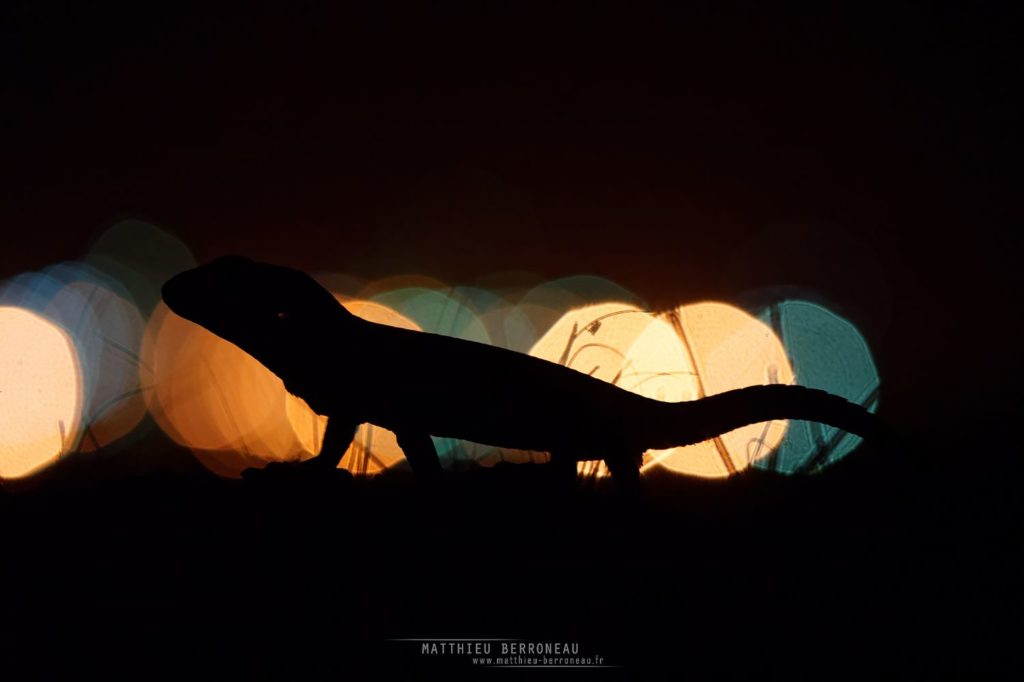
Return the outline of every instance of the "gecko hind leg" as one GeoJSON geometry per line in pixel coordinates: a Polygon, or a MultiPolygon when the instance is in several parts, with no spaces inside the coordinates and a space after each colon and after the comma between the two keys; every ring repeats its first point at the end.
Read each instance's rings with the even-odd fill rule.
{"type": "Polygon", "coordinates": [[[263,468],[248,468],[242,472],[242,478],[248,481],[271,480],[300,480],[327,477],[351,477],[347,471],[337,469],[339,462],[347,450],[358,427],[358,422],[343,417],[329,416],[322,444],[319,453],[312,458],[300,461],[271,462],[263,468]]]}
{"type": "Polygon", "coordinates": [[[397,434],[398,443],[417,478],[424,480],[435,480],[443,474],[439,457],[432,439],[427,433],[403,431],[397,434]]]}
{"type": "Polygon", "coordinates": [[[345,419],[335,416],[329,416],[320,451],[316,456],[306,462],[312,467],[328,469],[336,469],[342,458],[350,446],[359,426],[359,422],[349,419],[345,419]]]}
{"type": "Polygon", "coordinates": [[[554,451],[550,453],[550,459],[547,465],[549,471],[553,474],[553,478],[557,481],[561,481],[573,483],[577,480],[577,460],[573,457],[563,452],[554,451]]]}
{"type": "Polygon", "coordinates": [[[634,492],[639,490],[640,484],[640,469],[642,464],[643,452],[636,453],[631,450],[617,450],[604,456],[604,461],[616,483],[626,492],[634,492]]]}

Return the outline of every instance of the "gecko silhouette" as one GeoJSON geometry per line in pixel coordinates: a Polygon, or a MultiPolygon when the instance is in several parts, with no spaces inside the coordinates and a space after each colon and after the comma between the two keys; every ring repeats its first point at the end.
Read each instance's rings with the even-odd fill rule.
{"type": "Polygon", "coordinates": [[[862,407],[823,391],[788,385],[765,385],[733,390],[692,401],[673,403],[646,398],[559,364],[481,343],[373,323],[352,315],[332,295],[305,272],[230,255],[172,277],[161,289],[169,309],[243,349],[283,380],[286,390],[304,399],[313,410],[329,418],[320,453],[297,467],[335,469],[361,423],[369,423],[392,430],[417,477],[434,477],[442,472],[431,436],[456,438],[499,447],[549,452],[554,466],[575,472],[576,461],[604,459],[614,478],[628,486],[637,483],[643,452],[705,441],[741,426],[776,419],[801,419],[821,422],[870,439],[884,435],[879,419],[862,407]]]}

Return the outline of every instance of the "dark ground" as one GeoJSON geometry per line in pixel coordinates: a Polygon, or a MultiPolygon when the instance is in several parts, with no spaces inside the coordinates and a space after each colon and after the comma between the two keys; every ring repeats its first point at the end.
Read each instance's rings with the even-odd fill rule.
{"type": "Polygon", "coordinates": [[[896,459],[863,447],[842,464],[815,479],[786,479],[755,472],[728,481],[704,482],[661,474],[649,477],[643,500],[623,499],[607,487],[568,489],[550,479],[540,464],[451,473],[439,489],[426,492],[401,472],[368,481],[340,478],[311,485],[228,482],[189,471],[188,454],[169,449],[159,457],[179,461],[179,473],[82,482],[71,459],[2,503],[5,666],[37,675],[90,671],[138,676],[339,677],[365,667],[373,671],[470,670],[468,656],[421,656],[418,644],[390,641],[399,638],[487,637],[579,642],[584,652],[629,670],[668,668],[696,678],[804,674],[822,678],[851,675],[947,676],[1010,672],[1018,667],[1015,653],[1020,632],[1021,513],[1019,460],[1006,454],[1005,429],[972,432],[948,452],[912,453],[896,459]],[[987,467],[966,466],[966,453],[986,453],[987,467]]]}

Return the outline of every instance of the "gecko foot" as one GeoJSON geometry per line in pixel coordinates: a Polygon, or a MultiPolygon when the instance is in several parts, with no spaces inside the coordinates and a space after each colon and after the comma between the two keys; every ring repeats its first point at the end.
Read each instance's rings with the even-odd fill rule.
{"type": "Polygon", "coordinates": [[[283,482],[306,483],[320,483],[326,481],[351,481],[351,474],[346,470],[326,465],[321,461],[313,458],[308,460],[300,461],[272,462],[261,468],[246,468],[242,473],[243,480],[247,482],[283,482]]]}

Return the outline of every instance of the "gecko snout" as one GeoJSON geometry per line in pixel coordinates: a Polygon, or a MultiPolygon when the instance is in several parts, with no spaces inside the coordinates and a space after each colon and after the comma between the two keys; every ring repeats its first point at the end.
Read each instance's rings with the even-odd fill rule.
{"type": "Polygon", "coordinates": [[[163,284],[161,288],[161,295],[163,300],[169,308],[176,311],[181,307],[184,297],[184,291],[185,287],[182,282],[183,276],[189,273],[182,273],[172,277],[163,284]]]}

